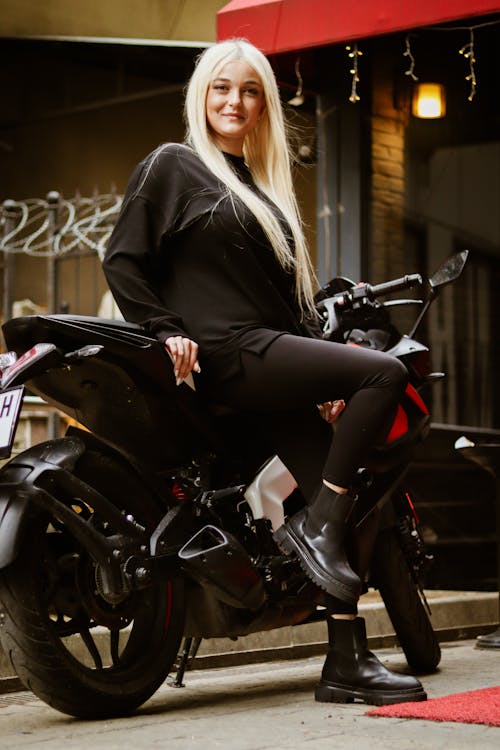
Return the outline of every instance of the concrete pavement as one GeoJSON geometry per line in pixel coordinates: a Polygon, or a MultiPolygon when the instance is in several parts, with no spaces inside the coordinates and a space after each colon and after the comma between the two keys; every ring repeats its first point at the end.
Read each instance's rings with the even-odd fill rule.
{"type": "MultiPolygon", "coordinates": [[[[185,688],[173,689],[166,682],[150,700],[131,717],[99,722],[83,722],[65,716],[48,707],[23,688],[13,675],[6,657],[0,652],[0,749],[73,750],[90,747],[94,750],[115,750],[167,748],[171,750],[217,750],[288,750],[304,746],[308,750],[330,750],[337,746],[345,750],[442,750],[487,750],[500,747],[500,728],[460,724],[366,717],[366,704],[339,705],[314,703],[313,690],[322,668],[326,632],[324,622],[270,631],[236,640],[216,639],[203,642],[193,670],[185,673],[185,688]]],[[[500,652],[475,649],[472,637],[494,630],[498,621],[498,594],[494,592],[449,592],[429,591],[428,596],[432,610],[432,622],[442,644],[442,663],[438,672],[421,678],[430,698],[500,684],[500,652]]],[[[366,619],[370,646],[389,667],[402,671],[407,669],[403,653],[395,646],[396,638],[382,602],[376,591],[362,597],[360,612],[366,619]]]]}
{"type": "MultiPolygon", "coordinates": [[[[0,696],[0,747],[6,749],[74,750],[84,748],[95,750],[111,750],[167,748],[171,750],[214,750],[222,748],[230,750],[288,750],[301,747],[311,750],[393,750],[497,750],[500,745],[500,728],[475,725],[367,717],[365,704],[319,704],[313,700],[313,689],[321,669],[323,658],[317,656],[304,659],[187,672],[185,689],[174,689],[165,684],[134,716],[109,721],[85,722],[75,720],[58,713],[25,692],[0,696]]],[[[500,653],[476,649],[472,640],[443,643],[443,659],[439,672],[421,678],[431,698],[500,684],[500,653]]],[[[391,668],[405,671],[405,662],[399,649],[377,650],[377,655],[391,668]]]]}

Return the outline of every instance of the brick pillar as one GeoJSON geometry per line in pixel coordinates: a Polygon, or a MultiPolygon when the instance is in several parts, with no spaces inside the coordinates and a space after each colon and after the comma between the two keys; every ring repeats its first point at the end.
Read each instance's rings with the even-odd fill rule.
{"type": "Polygon", "coordinates": [[[394,72],[390,54],[385,54],[381,45],[377,45],[373,58],[371,133],[371,192],[369,205],[368,258],[369,280],[373,283],[397,277],[404,273],[404,222],[405,184],[404,161],[405,137],[405,119],[404,112],[394,107],[394,72]]]}

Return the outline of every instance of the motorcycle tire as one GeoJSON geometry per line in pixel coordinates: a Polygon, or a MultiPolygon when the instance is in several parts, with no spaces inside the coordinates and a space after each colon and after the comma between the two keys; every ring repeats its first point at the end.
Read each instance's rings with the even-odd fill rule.
{"type": "Polygon", "coordinates": [[[380,593],[399,642],[411,669],[418,674],[430,673],[436,670],[441,658],[441,649],[432,625],[406,561],[394,528],[388,528],[380,531],[375,544],[372,560],[372,571],[375,584],[380,593]]]}
{"type": "MultiPolygon", "coordinates": [[[[100,590],[99,570],[86,551],[59,521],[38,517],[30,520],[24,541],[25,551],[9,566],[0,572],[0,638],[4,650],[22,682],[43,701],[62,712],[78,718],[104,718],[127,715],[148,699],[164,681],[176,659],[184,626],[184,585],[181,578],[175,578],[111,599],[100,590]]],[[[96,488],[123,511],[132,514],[136,520],[151,531],[167,510],[156,506],[141,487],[119,463],[101,455],[85,453],[73,472],[96,488]]],[[[81,513],[92,512],[83,498],[75,498],[74,503],[81,513]]]]}

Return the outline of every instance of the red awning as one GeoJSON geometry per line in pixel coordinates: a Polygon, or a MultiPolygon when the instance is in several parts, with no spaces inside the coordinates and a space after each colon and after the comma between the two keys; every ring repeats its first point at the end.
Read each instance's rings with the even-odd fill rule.
{"type": "Polygon", "coordinates": [[[267,54],[284,52],[337,43],[409,29],[494,13],[500,11],[500,0],[405,0],[357,0],[350,2],[343,0],[232,0],[217,13],[217,40],[233,37],[245,37],[267,54]]]}

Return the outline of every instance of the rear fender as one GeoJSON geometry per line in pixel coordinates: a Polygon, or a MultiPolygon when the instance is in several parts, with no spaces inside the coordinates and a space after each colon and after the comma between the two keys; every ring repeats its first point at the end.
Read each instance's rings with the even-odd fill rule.
{"type": "Polygon", "coordinates": [[[118,563],[113,562],[113,543],[89,524],[71,507],[71,498],[82,497],[96,510],[112,522],[114,528],[133,543],[144,540],[144,529],[132,520],[123,516],[117,507],[103,496],[98,490],[82,481],[72,473],[76,463],[88,448],[81,432],[57,440],[49,441],[36,446],[18,455],[0,470],[0,569],[12,563],[22,550],[24,534],[28,520],[39,515],[45,514],[66,524],[72,533],[86,548],[93,558],[107,568],[114,568],[116,577],[112,585],[119,588],[121,577],[118,563]]]}
{"type": "Polygon", "coordinates": [[[28,517],[30,505],[28,496],[19,493],[12,497],[5,493],[2,488],[0,491],[0,569],[6,567],[16,558],[19,553],[22,541],[24,527],[28,517]]]}
{"type": "Polygon", "coordinates": [[[80,441],[72,439],[64,439],[42,443],[20,454],[4,465],[0,471],[0,569],[12,563],[21,550],[25,527],[29,520],[43,513],[43,508],[34,500],[37,493],[36,482],[46,469],[60,468],[64,470],[71,470],[83,452],[84,446],[80,441]]]}

